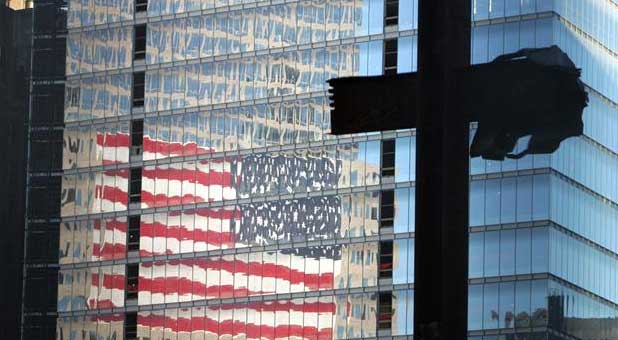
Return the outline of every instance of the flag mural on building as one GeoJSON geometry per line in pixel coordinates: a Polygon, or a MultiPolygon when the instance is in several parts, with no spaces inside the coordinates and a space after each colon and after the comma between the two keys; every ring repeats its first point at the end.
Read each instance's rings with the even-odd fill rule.
{"type": "MultiPolygon", "coordinates": [[[[359,287],[376,278],[376,269],[363,272],[364,262],[375,263],[377,246],[362,243],[298,248],[215,256],[209,255],[173,260],[149,260],[160,256],[211,252],[219,250],[273,245],[281,241],[303,240],[309,234],[315,239],[329,239],[341,233],[341,199],[337,196],[314,197],[216,207],[206,207],[142,214],[140,218],[138,255],[141,259],[137,293],[137,305],[144,306],[169,303],[323,291],[338,288],[359,287]],[[358,265],[347,265],[341,260],[352,255],[358,265]]],[[[337,161],[327,157],[303,158],[263,154],[147,167],[142,171],[141,205],[143,209],[228,200],[274,190],[293,192],[295,187],[334,188],[337,183],[337,161]]],[[[331,339],[334,323],[347,324],[347,318],[365,318],[364,313],[352,312],[353,301],[365,307],[368,300],[375,313],[375,296],[361,294],[340,306],[333,301],[334,297],[284,300],[181,309],[172,313],[140,312],[137,319],[138,335],[145,338],[168,335],[236,336],[245,334],[247,338],[300,337],[310,339],[331,339]],[[235,321],[234,314],[258,315],[254,321],[235,321]]],[[[62,264],[127,259],[127,216],[64,222],[61,232],[62,264]]],[[[62,271],[58,307],[60,311],[103,310],[125,306],[127,274],[123,265],[109,265],[80,270],[62,271]]],[[[100,171],[90,183],[76,176],[74,195],[66,184],[62,207],[72,212],[101,212],[127,209],[129,169],[100,171]],[[93,196],[84,204],[79,200],[92,182],[109,184],[95,187],[93,196]]],[[[101,157],[101,164],[116,164],[112,159],[129,151],[129,136],[125,134],[98,134],[92,151],[101,157]]],[[[160,150],[201,150],[191,145],[176,145],[146,137],[144,145],[156,145],[152,158],[159,154],[170,155],[160,150]]],[[[87,317],[83,322],[90,333],[107,326],[105,318],[87,317]]],[[[377,208],[379,198],[374,194],[365,203],[377,208]]],[[[201,149],[204,155],[212,151],[201,149]]],[[[358,323],[358,333],[363,323],[358,323]]]]}

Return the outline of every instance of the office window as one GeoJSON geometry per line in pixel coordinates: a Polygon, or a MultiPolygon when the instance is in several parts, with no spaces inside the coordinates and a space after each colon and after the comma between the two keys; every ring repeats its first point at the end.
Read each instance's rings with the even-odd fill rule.
{"type": "Polygon", "coordinates": [[[392,301],[392,292],[379,292],[378,311],[378,330],[390,330],[391,328],[393,314],[392,301]]]}
{"type": "Polygon", "coordinates": [[[146,41],[147,34],[146,23],[141,25],[136,25],[134,31],[134,49],[133,60],[141,60],[145,59],[146,55],[146,41]]]}
{"type": "Polygon", "coordinates": [[[144,107],[145,79],[145,72],[141,71],[142,72],[133,72],[133,107],[144,107]]]}
{"type": "Polygon", "coordinates": [[[137,120],[131,120],[131,155],[138,156],[142,154],[143,148],[143,133],[144,123],[142,118],[137,120]]]}
{"type": "MultiPolygon", "coordinates": [[[[384,41],[384,75],[393,75],[397,73],[397,54],[398,46],[397,39],[389,39],[384,41]]],[[[394,145],[394,140],[393,143],[394,145]]]]}
{"type": "Polygon", "coordinates": [[[393,272],[393,241],[384,241],[380,242],[379,255],[380,253],[379,262],[379,278],[382,279],[382,278],[387,279],[392,278],[393,272]]]}
{"type": "Polygon", "coordinates": [[[125,335],[125,339],[128,340],[133,340],[137,339],[137,312],[128,312],[125,316],[124,325],[125,335]]]}
{"type": "Polygon", "coordinates": [[[385,26],[389,26],[396,25],[398,24],[399,10],[399,0],[386,0],[385,3],[385,26]]]}
{"type": "Polygon", "coordinates": [[[382,143],[382,166],[381,173],[382,177],[393,177],[395,174],[395,140],[383,140],[382,143]]]}
{"type": "Polygon", "coordinates": [[[126,300],[132,300],[137,299],[138,295],[138,288],[139,270],[139,266],[136,262],[131,264],[127,264],[126,269],[126,300]]]}
{"type": "Polygon", "coordinates": [[[130,174],[129,203],[138,203],[141,201],[142,179],[142,167],[138,168],[131,168],[130,174]]]}
{"type": "Polygon", "coordinates": [[[148,0],[135,0],[135,12],[146,12],[147,10],[148,4],[148,0]]]}
{"type": "Polygon", "coordinates": [[[393,227],[394,219],[394,190],[388,190],[382,192],[380,203],[380,227],[382,228],[393,227]]]}
{"type": "Polygon", "coordinates": [[[139,251],[140,232],[140,228],[141,220],[140,214],[135,216],[130,216],[129,219],[128,234],[127,247],[128,251],[139,251]]]}

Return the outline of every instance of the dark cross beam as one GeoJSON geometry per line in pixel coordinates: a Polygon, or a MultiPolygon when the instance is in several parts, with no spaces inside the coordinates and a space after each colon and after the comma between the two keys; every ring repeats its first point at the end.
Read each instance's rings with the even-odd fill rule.
{"type": "Polygon", "coordinates": [[[467,338],[468,272],[469,136],[469,122],[462,110],[456,86],[457,72],[470,65],[471,27],[471,0],[420,0],[419,4],[418,107],[417,128],[416,187],[415,280],[414,331],[419,339],[462,340],[467,338]]]}
{"type": "Polygon", "coordinates": [[[579,79],[580,72],[568,57],[556,46],[539,49],[526,49],[499,57],[489,64],[470,66],[470,0],[421,0],[419,28],[419,72],[386,76],[341,78],[329,80],[332,96],[331,126],[333,135],[412,128],[417,128],[416,189],[415,295],[415,336],[420,339],[458,340],[467,338],[469,155],[498,160],[521,157],[526,154],[551,153],[557,149],[561,141],[569,137],[581,135],[583,131],[582,112],[587,102],[587,95],[579,79]],[[531,135],[528,147],[522,154],[511,154],[517,140],[526,135],[531,135]],[[470,150],[468,146],[470,121],[478,121],[478,128],[470,150]]]}

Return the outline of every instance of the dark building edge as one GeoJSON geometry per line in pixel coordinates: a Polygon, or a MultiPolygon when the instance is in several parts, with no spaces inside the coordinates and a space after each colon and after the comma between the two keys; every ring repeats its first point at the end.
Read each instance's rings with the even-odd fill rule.
{"type": "Polygon", "coordinates": [[[32,12],[32,22],[31,57],[32,63],[29,87],[29,103],[27,119],[27,162],[25,199],[26,209],[20,217],[25,223],[23,238],[24,242],[23,263],[21,333],[17,338],[26,339],[55,339],[56,319],[58,260],[57,256],[60,203],[63,122],[64,74],[66,39],[66,24],[67,2],[60,0],[43,0],[35,2],[32,12]]]}
{"type": "Polygon", "coordinates": [[[31,25],[32,9],[14,10],[2,4],[0,8],[0,114],[2,121],[0,128],[0,139],[2,147],[2,163],[0,167],[0,187],[2,191],[2,203],[0,203],[0,219],[3,225],[3,233],[0,239],[0,268],[2,275],[0,282],[0,305],[3,309],[0,321],[5,326],[0,329],[0,339],[18,339],[20,331],[22,296],[23,252],[26,168],[26,124],[28,113],[31,25]]]}

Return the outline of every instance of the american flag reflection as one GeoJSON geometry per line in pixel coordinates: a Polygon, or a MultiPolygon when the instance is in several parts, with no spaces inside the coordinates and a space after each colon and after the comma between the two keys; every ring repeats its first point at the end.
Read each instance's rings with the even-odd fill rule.
{"type": "MultiPolygon", "coordinates": [[[[341,257],[348,248],[340,246],[321,246],[230,254],[205,253],[196,257],[158,260],[154,256],[207,252],[225,249],[272,245],[282,241],[331,238],[339,233],[341,221],[341,203],[339,197],[331,196],[244,204],[227,207],[195,208],[143,214],[140,221],[139,253],[140,257],[137,302],[141,306],[215,299],[256,297],[283,293],[312,292],[337,288],[338,277],[345,275],[341,257]]],[[[335,160],[319,155],[315,157],[301,157],[264,154],[147,166],[142,169],[141,208],[150,208],[235,199],[273,191],[292,192],[300,186],[314,190],[334,188],[337,182],[337,165],[335,160]]],[[[332,339],[337,305],[332,297],[266,301],[144,312],[138,314],[138,332],[141,338],[167,338],[206,339],[219,337],[332,339]]],[[[106,309],[125,306],[126,273],[124,266],[104,266],[91,269],[85,301],[88,309],[106,309]]],[[[126,257],[127,217],[109,219],[97,219],[92,225],[93,240],[90,261],[105,261],[126,257]]],[[[96,174],[93,204],[104,212],[127,208],[129,170],[105,170],[96,174]]],[[[214,151],[194,144],[170,143],[144,136],[144,159],[156,159],[185,154],[205,154],[214,151]]],[[[129,157],[129,136],[121,134],[97,136],[97,152],[103,159],[103,164],[114,164],[129,157]]],[[[343,319],[353,314],[350,303],[341,304],[343,319]]]]}

